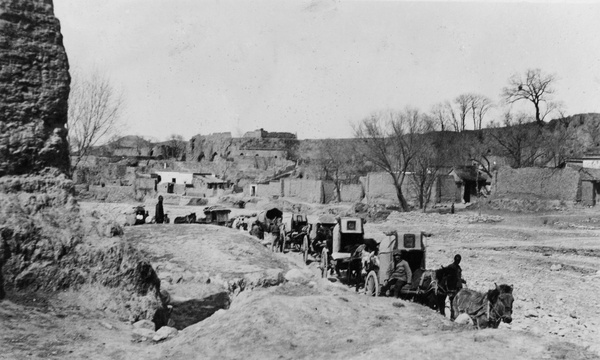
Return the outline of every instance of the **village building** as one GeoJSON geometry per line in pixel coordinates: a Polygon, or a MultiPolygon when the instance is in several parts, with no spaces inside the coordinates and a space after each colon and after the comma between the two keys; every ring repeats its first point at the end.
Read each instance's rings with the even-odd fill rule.
{"type": "Polygon", "coordinates": [[[230,182],[220,179],[211,173],[198,173],[176,172],[156,172],[152,174],[157,180],[157,192],[161,193],[181,195],[184,196],[207,197],[218,196],[222,195],[225,191],[230,189],[232,185],[230,182]]]}
{"type": "MultiPolygon", "coordinates": [[[[489,192],[488,186],[491,185],[490,177],[476,166],[472,165],[473,166],[462,166],[453,168],[448,175],[454,180],[455,186],[454,198],[453,202],[457,202],[470,203],[473,198],[477,198],[481,193],[488,194],[489,192]]],[[[452,196],[451,188],[449,191],[448,195],[452,196]]],[[[440,192],[440,197],[444,196],[440,192]]]]}

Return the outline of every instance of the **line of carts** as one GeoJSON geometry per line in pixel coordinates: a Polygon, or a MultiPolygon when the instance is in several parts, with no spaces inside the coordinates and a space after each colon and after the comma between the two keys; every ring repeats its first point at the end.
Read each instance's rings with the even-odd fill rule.
{"type": "MultiPolygon", "coordinates": [[[[377,238],[366,238],[364,231],[364,220],[357,217],[342,217],[337,219],[331,215],[321,215],[315,221],[309,222],[305,214],[295,213],[288,217],[282,227],[283,230],[280,243],[272,245],[273,250],[277,248],[281,251],[296,251],[302,253],[304,262],[318,261],[321,273],[324,278],[335,273],[341,279],[344,272],[347,284],[363,284],[366,295],[375,296],[381,295],[381,288],[387,279],[387,269],[393,261],[393,252],[401,250],[413,273],[413,284],[418,285],[421,276],[426,266],[426,238],[428,234],[422,232],[417,234],[412,233],[400,234],[396,231],[379,234],[377,238]],[[373,249],[373,244],[377,245],[377,249],[373,249]],[[365,249],[369,251],[356,251],[365,249]]],[[[401,292],[404,296],[409,297],[418,294],[419,290],[416,285],[415,288],[403,288],[401,292]]]]}

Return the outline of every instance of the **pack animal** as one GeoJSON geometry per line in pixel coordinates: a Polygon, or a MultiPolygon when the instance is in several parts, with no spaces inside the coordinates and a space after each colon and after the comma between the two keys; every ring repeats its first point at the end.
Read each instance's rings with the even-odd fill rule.
{"type": "Polygon", "coordinates": [[[513,287],[509,285],[503,284],[499,286],[497,284],[495,289],[490,290],[486,293],[482,293],[469,289],[461,289],[457,294],[452,304],[455,317],[462,313],[469,315],[477,328],[497,328],[501,322],[511,323],[512,319],[512,308],[514,300],[513,295],[513,287]]]}
{"type": "Polygon", "coordinates": [[[182,224],[186,223],[189,224],[194,223],[197,221],[195,212],[185,216],[176,217],[174,220],[174,224],[182,224]]]}
{"type": "Polygon", "coordinates": [[[445,316],[445,306],[446,298],[457,291],[456,287],[458,275],[456,269],[449,267],[441,267],[440,269],[434,270],[425,270],[421,276],[419,283],[419,288],[422,292],[414,299],[418,302],[440,312],[441,314],[445,316]]]}

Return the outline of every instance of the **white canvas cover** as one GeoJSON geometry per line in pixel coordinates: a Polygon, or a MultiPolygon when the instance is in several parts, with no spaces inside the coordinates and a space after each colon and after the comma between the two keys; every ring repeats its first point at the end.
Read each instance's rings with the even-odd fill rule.
{"type": "Polygon", "coordinates": [[[344,233],[354,233],[359,234],[363,232],[362,223],[362,219],[358,218],[342,218],[341,221],[341,231],[344,233]]]}

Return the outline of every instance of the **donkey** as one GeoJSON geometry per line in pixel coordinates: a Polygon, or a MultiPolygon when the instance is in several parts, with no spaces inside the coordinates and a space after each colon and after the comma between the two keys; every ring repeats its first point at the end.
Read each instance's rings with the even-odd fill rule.
{"type": "Polygon", "coordinates": [[[191,214],[184,216],[176,217],[174,220],[174,224],[178,224],[189,223],[187,224],[195,223],[197,219],[196,220],[196,215],[195,213],[191,213],[191,214]]]}
{"type": "Polygon", "coordinates": [[[514,300],[512,293],[514,288],[510,285],[502,284],[484,294],[470,289],[463,289],[459,291],[454,299],[452,306],[455,317],[461,313],[465,313],[470,316],[477,328],[497,328],[501,322],[511,323],[512,319],[512,308],[514,300]]]}
{"type": "Polygon", "coordinates": [[[446,297],[451,296],[458,290],[457,285],[458,273],[457,269],[450,267],[441,267],[440,269],[434,270],[425,270],[421,276],[419,286],[420,293],[415,300],[420,303],[440,312],[441,314],[445,316],[445,305],[446,297]]]}

